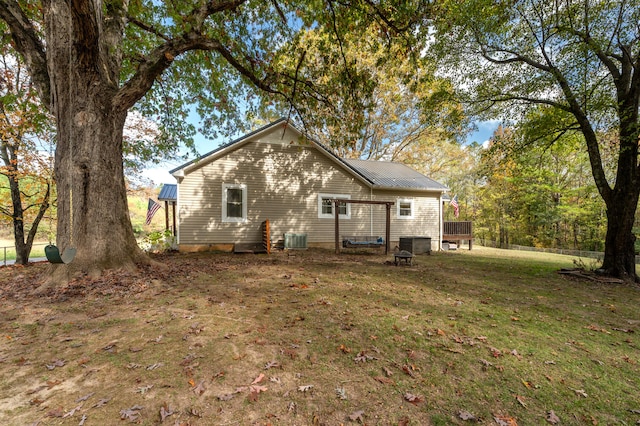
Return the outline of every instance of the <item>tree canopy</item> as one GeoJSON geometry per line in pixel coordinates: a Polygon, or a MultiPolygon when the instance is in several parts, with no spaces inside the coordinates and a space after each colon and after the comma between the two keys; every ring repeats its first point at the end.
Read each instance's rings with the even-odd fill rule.
{"type": "Polygon", "coordinates": [[[257,111],[254,100],[269,97],[283,100],[304,120],[317,108],[324,107],[353,114],[351,121],[357,128],[368,105],[373,86],[368,70],[358,68],[344,55],[328,46],[344,45],[346,33],[365,33],[370,28],[377,29],[377,38],[387,44],[397,36],[411,33],[408,29],[417,16],[417,3],[397,1],[376,3],[365,0],[306,2],[302,1],[220,0],[194,2],[170,1],[140,1],[132,2],[75,0],[68,3],[62,0],[25,2],[0,0],[0,17],[10,30],[12,47],[23,57],[43,105],[55,116],[57,131],[55,174],[58,191],[58,213],[57,242],[61,249],[76,247],[78,252],[73,264],[55,268],[54,281],[64,280],[77,271],[98,275],[104,268],[131,267],[136,263],[148,261],[137,246],[128,216],[122,159],[124,154],[123,127],[129,110],[135,108],[145,116],[158,120],[169,150],[180,140],[188,142],[194,130],[184,119],[191,104],[205,119],[200,131],[213,136],[220,129],[235,129],[243,120],[240,110],[257,111]],[[324,67],[317,69],[307,66],[308,53],[298,42],[310,28],[324,34],[327,46],[324,67]]]}
{"type": "Polygon", "coordinates": [[[554,118],[555,129],[542,129],[537,135],[561,134],[577,130],[582,134],[583,148],[588,154],[592,176],[599,193],[607,206],[607,232],[603,270],[612,275],[635,278],[634,238],[632,230],[640,189],[640,167],[638,160],[640,85],[640,31],[637,23],[640,17],[640,5],[636,0],[620,2],[580,0],[556,2],[528,0],[511,4],[481,0],[460,2],[441,2],[430,51],[439,58],[443,73],[457,81],[457,86],[462,89],[471,111],[477,117],[499,117],[517,124],[528,120],[530,109],[552,109],[558,112],[545,114],[554,118]],[[602,155],[613,135],[616,147],[615,170],[609,175],[602,155]]]}

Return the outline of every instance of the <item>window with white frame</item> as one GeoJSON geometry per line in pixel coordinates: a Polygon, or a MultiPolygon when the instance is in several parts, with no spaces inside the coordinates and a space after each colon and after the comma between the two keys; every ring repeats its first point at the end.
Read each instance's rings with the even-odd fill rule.
{"type": "Polygon", "coordinates": [[[222,184],[222,222],[245,222],[247,218],[247,187],[243,184],[222,184]]]}
{"type": "MultiPolygon", "coordinates": [[[[318,218],[325,218],[330,219],[335,218],[334,213],[334,203],[330,200],[335,199],[350,199],[350,195],[338,194],[318,194],[318,218]]],[[[351,213],[350,203],[341,203],[338,207],[339,217],[343,219],[350,219],[351,213]]]]}
{"type": "Polygon", "coordinates": [[[397,217],[400,219],[414,219],[414,199],[397,199],[397,217]]]}

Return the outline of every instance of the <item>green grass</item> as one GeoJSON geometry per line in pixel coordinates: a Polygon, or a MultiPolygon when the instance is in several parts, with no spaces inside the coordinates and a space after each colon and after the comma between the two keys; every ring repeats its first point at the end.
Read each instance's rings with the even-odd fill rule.
{"type": "MultiPolygon", "coordinates": [[[[14,242],[13,240],[5,239],[0,239],[0,265],[3,265],[5,260],[12,260],[12,261],[16,259],[16,252],[14,242]]],[[[45,258],[44,249],[45,245],[49,243],[42,241],[36,241],[33,246],[30,254],[30,258],[45,258]]]]}
{"type": "MultiPolygon", "coordinates": [[[[158,258],[168,268],[131,275],[108,274],[95,281],[80,281],[47,298],[26,297],[27,287],[19,291],[5,285],[0,317],[0,374],[7,380],[0,388],[0,418],[3,424],[78,424],[83,414],[94,424],[120,424],[120,410],[141,405],[139,424],[158,424],[160,408],[167,404],[176,412],[164,422],[196,425],[227,424],[337,425],[360,423],[355,414],[362,410],[364,423],[372,425],[438,425],[465,424],[459,413],[471,413],[481,424],[495,424],[494,416],[515,420],[518,425],[543,425],[550,410],[565,424],[632,425],[639,421],[640,363],[640,323],[637,312],[640,290],[637,286],[571,279],[556,273],[559,268],[573,266],[571,257],[480,248],[418,257],[413,267],[395,267],[382,255],[340,255],[319,251],[243,256],[223,254],[178,255],[158,258]],[[249,385],[262,374],[266,376],[256,384],[268,389],[252,396],[249,385]],[[66,365],[48,371],[44,366],[61,357],[66,365]],[[53,415],[67,413],[80,404],[78,412],[65,418],[53,415]],[[78,397],[95,392],[84,404],[77,403],[78,397]],[[111,398],[105,406],[92,408],[101,398],[111,398]]],[[[37,274],[46,270],[37,265],[15,274],[37,274]]],[[[10,270],[2,270],[0,282],[8,282],[10,270]]]]}

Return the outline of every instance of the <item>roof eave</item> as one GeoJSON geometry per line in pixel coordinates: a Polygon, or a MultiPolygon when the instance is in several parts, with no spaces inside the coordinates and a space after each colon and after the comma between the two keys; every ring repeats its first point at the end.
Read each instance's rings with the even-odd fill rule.
{"type": "Polygon", "coordinates": [[[448,191],[448,188],[421,188],[403,187],[391,186],[373,185],[373,189],[380,190],[385,190],[400,191],[407,192],[411,191],[418,192],[438,192],[443,193],[448,191]]]}

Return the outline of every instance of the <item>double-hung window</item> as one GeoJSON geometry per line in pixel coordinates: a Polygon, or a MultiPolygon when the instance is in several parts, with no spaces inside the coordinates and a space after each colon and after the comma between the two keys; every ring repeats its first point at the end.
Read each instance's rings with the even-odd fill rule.
{"type": "Polygon", "coordinates": [[[243,184],[222,184],[222,222],[245,222],[247,218],[247,187],[243,184]]]}
{"type": "MultiPolygon", "coordinates": [[[[318,218],[325,218],[330,219],[335,218],[334,213],[334,203],[331,199],[350,199],[350,195],[338,194],[318,194],[318,218]]],[[[351,213],[350,204],[346,203],[340,203],[338,207],[339,217],[343,219],[350,219],[351,213]]]]}
{"type": "Polygon", "coordinates": [[[400,219],[414,219],[414,199],[397,199],[397,217],[400,219]]]}

